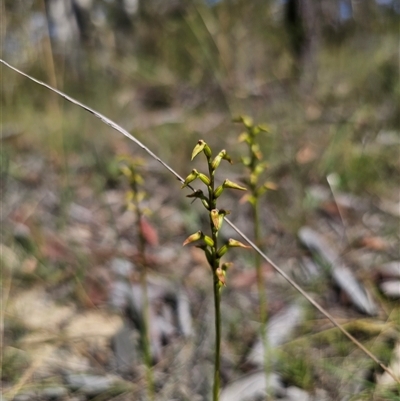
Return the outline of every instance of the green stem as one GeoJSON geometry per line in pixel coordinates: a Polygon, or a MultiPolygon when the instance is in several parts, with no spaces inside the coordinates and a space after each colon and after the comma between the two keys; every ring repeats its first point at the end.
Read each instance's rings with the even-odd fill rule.
{"type": "Polygon", "coordinates": [[[220,304],[221,297],[220,286],[219,280],[216,274],[214,272],[213,277],[214,297],[215,319],[215,349],[214,372],[213,400],[214,401],[219,401],[220,379],[220,362],[221,330],[220,304]]]}
{"type": "MultiPolygon", "coordinates": [[[[255,260],[257,280],[257,284],[259,296],[260,324],[260,332],[263,350],[263,356],[264,368],[266,383],[266,400],[270,400],[270,392],[268,386],[268,379],[270,372],[269,347],[267,335],[267,300],[261,263],[262,261],[260,255],[256,252],[255,260]]],[[[260,238],[261,240],[260,229],[259,206],[258,198],[255,195],[255,201],[253,204],[254,232],[255,243],[260,247],[260,238]]]]}
{"type": "Polygon", "coordinates": [[[139,253],[142,260],[140,279],[143,299],[142,326],[142,339],[144,359],[146,371],[147,391],[147,397],[149,401],[154,401],[155,397],[154,380],[152,368],[152,359],[150,345],[150,332],[149,328],[150,322],[150,315],[149,300],[147,286],[147,274],[146,251],[146,242],[141,224],[142,214],[137,196],[138,190],[136,182],[132,183],[132,187],[135,198],[135,203],[137,214],[137,228],[139,236],[139,253]]]}
{"type": "Polygon", "coordinates": [[[154,381],[152,367],[152,360],[150,347],[149,324],[149,303],[147,287],[147,278],[146,267],[143,267],[141,275],[141,285],[143,297],[143,315],[142,319],[143,323],[142,336],[143,347],[144,357],[146,369],[147,391],[147,399],[153,401],[154,399],[154,381]]]}
{"type": "MultiPolygon", "coordinates": [[[[218,229],[215,227],[210,214],[210,218],[209,218],[212,237],[214,244],[212,251],[212,260],[213,282],[214,298],[215,320],[215,346],[214,369],[213,400],[214,401],[219,401],[220,381],[220,358],[221,352],[220,348],[221,344],[221,317],[220,308],[221,294],[219,278],[216,273],[220,263],[220,260],[217,255],[218,245],[218,229]]],[[[208,187],[210,211],[216,208],[217,201],[214,196],[215,184],[214,176],[216,174],[211,165],[211,159],[207,157],[208,161],[210,184],[208,187]]]]}

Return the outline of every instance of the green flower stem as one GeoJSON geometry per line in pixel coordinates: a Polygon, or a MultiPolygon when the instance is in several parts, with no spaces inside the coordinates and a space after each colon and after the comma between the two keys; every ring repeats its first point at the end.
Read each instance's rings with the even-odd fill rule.
{"type": "Polygon", "coordinates": [[[214,270],[213,274],[214,286],[214,296],[215,318],[215,348],[214,371],[213,399],[213,401],[219,401],[220,381],[220,365],[221,343],[221,315],[220,310],[221,292],[220,281],[214,270]]]}
{"type": "MultiPolygon", "coordinates": [[[[270,400],[270,394],[268,380],[270,372],[269,344],[267,334],[267,319],[268,315],[267,310],[267,299],[264,284],[264,280],[261,262],[261,256],[256,252],[255,259],[257,283],[259,296],[260,328],[260,332],[262,340],[264,369],[266,382],[266,400],[270,400]]],[[[259,204],[258,198],[256,195],[252,207],[254,222],[254,234],[255,242],[259,247],[261,238],[260,231],[259,204]]]]}
{"type": "Polygon", "coordinates": [[[137,226],[137,230],[139,234],[139,241],[138,250],[141,257],[142,266],[140,274],[140,281],[143,300],[142,323],[142,328],[141,333],[143,349],[143,354],[146,372],[147,390],[147,399],[150,401],[154,401],[155,397],[154,378],[152,368],[152,359],[150,345],[150,332],[149,328],[150,324],[150,314],[147,279],[146,245],[146,239],[145,239],[141,224],[141,220],[143,215],[138,197],[138,186],[136,181],[134,181],[130,184],[134,195],[134,201],[136,208],[137,226]]]}
{"type": "Polygon", "coordinates": [[[154,380],[152,368],[152,360],[150,346],[149,319],[149,301],[147,287],[147,274],[145,266],[142,271],[140,280],[141,284],[143,299],[143,318],[142,337],[144,357],[146,368],[147,394],[148,400],[153,401],[155,398],[154,380]]]}
{"type": "MultiPolygon", "coordinates": [[[[246,133],[242,134],[249,148],[249,154],[247,166],[250,173],[249,181],[248,181],[251,193],[251,202],[253,218],[254,236],[254,240],[258,247],[261,247],[261,238],[259,204],[260,193],[259,180],[260,173],[265,169],[265,165],[261,162],[262,156],[255,136],[262,130],[261,126],[254,126],[251,119],[247,117],[243,117],[239,120],[246,126],[246,133]]],[[[255,261],[257,284],[259,298],[260,330],[263,352],[263,364],[266,382],[266,400],[269,400],[271,395],[269,388],[268,378],[270,373],[270,359],[269,355],[270,351],[267,335],[267,323],[268,313],[266,291],[264,287],[264,280],[261,263],[262,261],[260,254],[256,252],[255,261]]]]}
{"type": "MultiPolygon", "coordinates": [[[[212,219],[211,212],[210,215],[210,227],[212,231],[212,238],[214,242],[214,245],[212,249],[212,262],[213,280],[214,298],[215,320],[215,347],[214,370],[213,401],[219,401],[220,381],[220,366],[221,344],[221,314],[220,310],[221,298],[221,288],[220,281],[216,272],[220,263],[217,253],[218,247],[218,230],[215,226],[212,219]]],[[[210,211],[216,209],[217,199],[214,194],[215,184],[214,175],[215,177],[215,169],[212,167],[210,158],[207,156],[210,179],[210,183],[208,187],[210,211]]]]}

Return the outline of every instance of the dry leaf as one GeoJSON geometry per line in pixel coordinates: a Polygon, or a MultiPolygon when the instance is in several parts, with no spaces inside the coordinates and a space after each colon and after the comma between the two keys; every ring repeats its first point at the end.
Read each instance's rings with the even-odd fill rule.
{"type": "Polygon", "coordinates": [[[152,246],[157,246],[159,242],[158,238],[158,234],[154,227],[151,225],[145,217],[142,217],[140,221],[140,228],[143,236],[147,243],[152,246]]]}
{"type": "Polygon", "coordinates": [[[299,150],[296,155],[296,161],[300,164],[304,164],[308,163],[312,161],[316,158],[316,154],[314,150],[308,145],[306,145],[299,150]]]}
{"type": "Polygon", "coordinates": [[[388,249],[388,245],[386,241],[385,241],[380,237],[365,237],[361,239],[361,246],[377,251],[383,251],[387,249],[388,249]]]}

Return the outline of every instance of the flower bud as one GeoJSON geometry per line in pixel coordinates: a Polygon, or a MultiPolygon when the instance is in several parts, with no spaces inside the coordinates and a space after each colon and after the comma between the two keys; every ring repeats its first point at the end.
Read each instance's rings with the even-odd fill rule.
{"type": "Polygon", "coordinates": [[[227,244],[223,245],[217,252],[217,257],[220,258],[226,254],[228,250],[229,249],[227,244]]]}
{"type": "Polygon", "coordinates": [[[218,267],[215,272],[216,276],[218,277],[219,283],[223,285],[223,286],[227,285],[225,283],[225,271],[220,267],[218,267]]]}
{"type": "Polygon", "coordinates": [[[227,161],[231,164],[233,164],[233,162],[230,156],[225,152],[224,156],[223,154],[223,159],[227,161]]]}
{"type": "Polygon", "coordinates": [[[233,265],[233,263],[231,262],[227,262],[223,263],[221,267],[223,271],[225,271],[233,265]]]}
{"type": "Polygon", "coordinates": [[[134,182],[139,185],[143,185],[144,184],[144,180],[142,176],[140,174],[136,173],[134,173],[131,177],[130,181],[133,182],[134,182]]]}
{"type": "Polygon", "coordinates": [[[240,204],[244,204],[244,203],[248,202],[252,205],[255,205],[256,201],[256,199],[253,195],[249,194],[247,194],[243,196],[239,201],[240,204]]]}
{"type": "Polygon", "coordinates": [[[127,203],[133,201],[135,197],[135,192],[132,190],[128,190],[130,191],[127,191],[125,195],[125,199],[127,203]]]}
{"type": "Polygon", "coordinates": [[[229,239],[228,242],[228,247],[236,247],[247,248],[251,248],[251,247],[244,244],[238,241],[233,239],[229,239]]]}
{"type": "Polygon", "coordinates": [[[219,224],[219,229],[221,228],[224,220],[224,217],[229,214],[230,214],[230,211],[222,209],[220,210],[219,211],[219,216],[218,214],[219,224]]]}
{"type": "Polygon", "coordinates": [[[259,130],[265,132],[269,133],[270,132],[270,128],[266,125],[264,124],[260,124],[257,126],[259,130]]]}
{"type": "Polygon", "coordinates": [[[197,231],[197,232],[191,235],[183,242],[183,246],[187,245],[188,244],[196,241],[202,238],[204,238],[204,233],[203,235],[202,231],[197,231]]]}
{"type": "Polygon", "coordinates": [[[251,117],[247,116],[242,116],[242,120],[243,124],[247,127],[245,128],[251,128],[253,125],[253,121],[251,117]]]}
{"type": "Polygon", "coordinates": [[[264,187],[267,189],[273,190],[277,190],[278,188],[277,184],[276,184],[272,182],[268,181],[264,183],[264,187]]]}
{"type": "Polygon", "coordinates": [[[127,204],[127,210],[129,211],[136,212],[137,210],[137,208],[135,204],[131,202],[127,204]]]}
{"type": "Polygon", "coordinates": [[[214,246],[214,242],[212,238],[206,235],[203,237],[205,244],[211,247],[213,247],[214,246]]]}
{"type": "Polygon", "coordinates": [[[222,151],[218,153],[218,154],[214,159],[212,162],[211,166],[213,170],[216,170],[218,168],[223,157],[226,152],[227,151],[223,150],[222,151]]]}
{"type": "Polygon", "coordinates": [[[221,185],[217,187],[214,192],[214,198],[217,198],[223,193],[224,187],[225,186],[221,185]]]}
{"type": "Polygon", "coordinates": [[[219,213],[218,209],[214,209],[210,211],[211,220],[212,220],[214,226],[218,231],[220,228],[220,224],[219,213]]]}
{"type": "Polygon", "coordinates": [[[206,144],[205,145],[204,150],[203,150],[205,155],[206,155],[207,158],[210,158],[212,156],[212,152],[210,147],[206,144]]]}
{"type": "Polygon", "coordinates": [[[256,175],[260,175],[265,169],[264,165],[261,163],[259,164],[255,167],[254,172],[256,175]]]}
{"type": "Polygon", "coordinates": [[[131,170],[128,166],[124,165],[121,165],[119,168],[122,174],[126,176],[126,177],[130,177],[132,175],[132,171],[131,170]]]}
{"type": "Polygon", "coordinates": [[[251,150],[255,157],[259,160],[263,159],[262,158],[262,154],[260,150],[259,145],[255,143],[251,145],[251,150]]]}
{"type": "Polygon", "coordinates": [[[260,187],[256,190],[255,195],[258,197],[262,196],[267,190],[268,189],[264,187],[266,186],[262,186],[260,187]]]}
{"type": "Polygon", "coordinates": [[[242,190],[246,191],[247,189],[233,182],[228,179],[226,179],[223,184],[222,184],[224,188],[228,188],[233,189],[242,190]]]}
{"type": "Polygon", "coordinates": [[[239,204],[245,204],[247,201],[248,203],[251,196],[251,194],[247,193],[241,197],[239,201],[239,204]]]}
{"type": "Polygon", "coordinates": [[[255,186],[257,184],[258,178],[256,173],[254,172],[253,171],[250,175],[249,180],[250,178],[250,185],[255,186]]]}
{"type": "Polygon", "coordinates": [[[246,141],[248,143],[250,139],[249,134],[246,132],[244,132],[240,134],[238,138],[238,142],[240,143],[246,141]]]}
{"type": "Polygon", "coordinates": [[[233,122],[241,122],[248,128],[250,128],[253,124],[253,123],[252,119],[248,116],[240,116],[233,119],[233,122]]]}
{"type": "Polygon", "coordinates": [[[201,199],[201,201],[204,207],[209,210],[210,207],[208,201],[205,199],[201,199]]]}
{"type": "Polygon", "coordinates": [[[197,144],[194,148],[192,152],[191,160],[192,160],[204,149],[206,145],[205,141],[201,140],[199,140],[197,144]]]}
{"type": "Polygon", "coordinates": [[[185,188],[185,187],[196,179],[199,175],[198,171],[195,169],[193,169],[191,173],[187,176],[181,188],[185,188]]]}
{"type": "Polygon", "coordinates": [[[251,158],[249,157],[241,157],[241,161],[243,165],[247,167],[250,166],[251,162],[251,158]]]}
{"type": "Polygon", "coordinates": [[[205,174],[201,173],[198,173],[198,177],[205,185],[209,186],[211,182],[209,178],[209,176],[208,178],[205,174]]]}
{"type": "Polygon", "coordinates": [[[136,194],[136,202],[138,202],[140,204],[146,197],[146,192],[144,191],[139,190],[136,194]]]}

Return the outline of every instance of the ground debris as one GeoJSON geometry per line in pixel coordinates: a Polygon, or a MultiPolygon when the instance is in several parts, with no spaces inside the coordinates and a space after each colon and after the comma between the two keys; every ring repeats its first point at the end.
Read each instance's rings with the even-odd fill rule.
{"type": "Polygon", "coordinates": [[[326,268],[334,281],[347,295],[359,310],[369,315],[374,316],[377,312],[377,307],[370,294],[356,278],[350,269],[342,263],[340,256],[336,253],[334,249],[320,234],[308,227],[302,227],[298,234],[301,242],[311,250],[311,252],[315,253],[322,266],[326,268]]]}

